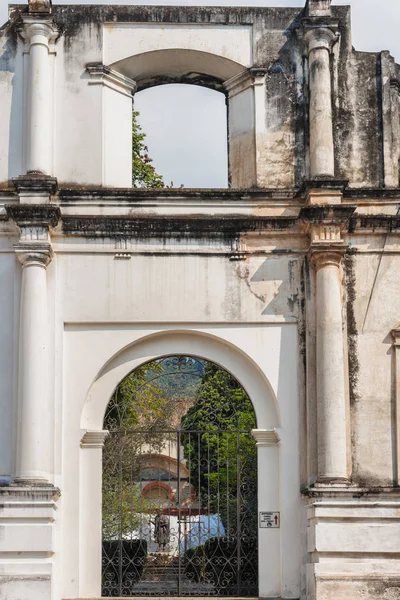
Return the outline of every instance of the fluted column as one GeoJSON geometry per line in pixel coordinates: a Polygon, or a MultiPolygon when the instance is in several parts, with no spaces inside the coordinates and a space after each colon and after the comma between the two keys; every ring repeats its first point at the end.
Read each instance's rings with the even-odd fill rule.
{"type": "Polygon", "coordinates": [[[50,54],[50,43],[56,33],[51,21],[45,21],[32,17],[26,17],[23,26],[23,34],[26,43],[28,58],[27,99],[26,163],[27,172],[40,172],[47,175],[52,174],[53,150],[53,66],[50,54]]]}
{"type": "Polygon", "coordinates": [[[334,177],[335,173],[332,110],[332,96],[330,62],[331,49],[337,35],[331,29],[323,27],[313,27],[305,32],[304,37],[307,52],[309,68],[309,100],[310,172],[310,178],[323,177],[334,177]]]}
{"type": "Polygon", "coordinates": [[[32,251],[16,246],[17,257],[22,266],[22,283],[20,303],[19,369],[19,408],[18,431],[17,468],[16,479],[27,481],[48,481],[51,468],[50,463],[52,437],[48,430],[51,426],[48,403],[47,374],[47,348],[48,344],[47,333],[47,291],[46,268],[52,257],[51,248],[32,251]]]}
{"type": "Polygon", "coordinates": [[[344,253],[344,248],[339,245],[327,245],[327,247],[312,247],[311,254],[316,270],[316,304],[317,308],[316,323],[316,346],[317,366],[316,370],[317,384],[318,460],[318,482],[323,483],[343,482],[348,481],[347,450],[346,400],[343,327],[342,316],[342,291],[340,266],[344,253]]]}

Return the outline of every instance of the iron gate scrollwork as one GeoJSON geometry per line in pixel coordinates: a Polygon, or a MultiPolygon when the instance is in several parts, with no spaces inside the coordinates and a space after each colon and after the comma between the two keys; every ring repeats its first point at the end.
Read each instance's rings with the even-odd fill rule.
{"type": "MultiPolygon", "coordinates": [[[[238,429],[237,425],[253,426],[254,416],[249,409],[247,396],[240,392],[236,381],[229,374],[223,384],[234,382],[228,396],[237,395],[245,409],[241,418],[232,418],[232,403],[218,400],[217,394],[210,404],[210,388],[205,392],[204,361],[200,365],[199,383],[191,387],[186,382],[169,407],[167,398],[163,397],[161,414],[166,414],[165,422],[169,427],[161,428],[162,420],[152,417],[151,427],[144,427],[141,417],[133,427],[120,428],[121,424],[131,424],[136,415],[122,422],[115,410],[120,398],[113,398],[106,417],[110,432],[103,450],[103,522],[102,595],[108,597],[165,596],[258,596],[257,457],[255,442],[248,427],[238,429]],[[203,428],[195,429],[193,425],[200,422],[203,428]]],[[[167,365],[157,362],[154,368],[158,383],[165,375],[182,373],[181,357],[173,357],[167,365]]],[[[152,401],[158,415],[157,397],[165,393],[168,386],[157,383],[157,392],[152,401]]],[[[136,406],[140,382],[135,381],[133,387],[136,406]]],[[[144,386],[153,380],[146,370],[144,386]]],[[[151,394],[145,393],[148,403],[151,394]]]]}

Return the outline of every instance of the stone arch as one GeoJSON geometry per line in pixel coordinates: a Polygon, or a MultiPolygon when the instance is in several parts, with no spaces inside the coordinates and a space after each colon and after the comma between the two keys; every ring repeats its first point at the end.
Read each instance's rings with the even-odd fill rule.
{"type": "Polygon", "coordinates": [[[245,66],[230,59],[213,53],[190,49],[183,49],[171,48],[144,52],[128,57],[109,65],[114,70],[136,82],[138,91],[157,85],[168,83],[186,83],[199,85],[225,92],[224,83],[241,74],[247,70],[245,66]]]}
{"type": "Polygon", "coordinates": [[[160,333],[148,335],[131,345],[127,346],[111,357],[98,373],[89,390],[83,406],[81,418],[81,428],[88,431],[101,431],[103,426],[103,420],[108,403],[114,391],[120,382],[132,371],[143,364],[160,357],[172,355],[189,355],[211,361],[223,368],[234,376],[246,391],[253,404],[259,429],[272,429],[280,426],[280,420],[279,409],[276,397],[268,380],[257,364],[239,348],[214,335],[191,331],[165,331],[160,333]]]}
{"type": "MultiPolygon", "coordinates": [[[[118,153],[123,153],[118,160],[122,159],[125,166],[127,180],[131,169],[131,164],[127,162],[128,138],[125,134],[130,125],[131,117],[128,110],[128,96],[126,86],[139,91],[155,86],[172,83],[194,84],[223,92],[227,99],[228,141],[228,179],[233,187],[251,187],[257,184],[256,155],[256,137],[263,128],[260,111],[265,101],[265,81],[263,69],[252,69],[250,56],[226,56],[230,49],[223,46],[210,47],[211,52],[202,49],[202,44],[197,48],[184,48],[185,40],[181,40],[182,47],[169,46],[173,40],[169,39],[159,47],[127,56],[120,45],[117,51],[111,53],[112,58],[105,69],[111,79],[107,85],[116,92],[109,97],[107,107],[107,119],[110,119],[110,126],[106,128],[106,136],[109,140],[104,139],[106,154],[114,165],[118,153]],[[124,112],[117,109],[117,88],[126,95],[124,112]],[[125,151],[119,143],[115,146],[116,140],[125,139],[125,151]]],[[[93,72],[93,77],[99,76],[96,67],[93,72]]]]}

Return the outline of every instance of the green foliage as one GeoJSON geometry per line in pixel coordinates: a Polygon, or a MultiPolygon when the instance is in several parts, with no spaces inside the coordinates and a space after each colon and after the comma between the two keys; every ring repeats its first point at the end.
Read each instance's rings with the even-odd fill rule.
{"type": "Polygon", "coordinates": [[[240,385],[229,373],[213,364],[208,364],[195,403],[181,420],[182,434],[181,438],[187,463],[193,482],[198,482],[199,494],[203,505],[210,511],[220,513],[226,529],[232,533],[236,532],[240,524],[237,520],[237,506],[239,501],[245,503],[250,501],[252,495],[256,497],[257,481],[257,453],[254,439],[249,434],[250,430],[256,427],[256,418],[252,404],[244,389],[240,385]],[[196,435],[190,432],[201,432],[196,435]],[[208,469],[203,468],[208,464],[208,469]]]}
{"type": "Polygon", "coordinates": [[[145,143],[146,134],[142,130],[137,119],[139,112],[132,110],[132,187],[139,188],[163,188],[164,184],[162,176],[157,173],[148,154],[148,148],[145,143]]]}
{"type": "Polygon", "coordinates": [[[160,432],[166,428],[176,404],[163,393],[158,384],[163,369],[156,360],[137,369],[123,380],[116,389],[109,403],[104,420],[104,428],[111,433],[106,439],[103,452],[103,539],[111,540],[121,536],[126,536],[140,525],[141,513],[152,513],[156,505],[142,498],[139,487],[133,483],[138,480],[141,467],[141,455],[143,447],[150,448],[153,453],[160,452],[166,437],[160,432]],[[138,435],[131,435],[132,428],[142,432],[138,435]]]}

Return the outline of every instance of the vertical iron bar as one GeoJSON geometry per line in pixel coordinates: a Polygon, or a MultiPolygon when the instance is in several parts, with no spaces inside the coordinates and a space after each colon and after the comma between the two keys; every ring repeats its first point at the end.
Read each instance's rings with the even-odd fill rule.
{"type": "Polygon", "coordinates": [[[181,533],[181,504],[180,481],[180,454],[181,432],[178,428],[177,435],[177,456],[178,460],[177,469],[178,480],[177,491],[178,513],[178,596],[181,596],[181,533]]]}
{"type": "Polygon", "coordinates": [[[201,441],[200,437],[201,433],[197,431],[195,435],[197,435],[197,444],[198,476],[198,502],[199,506],[198,515],[198,546],[200,546],[201,537],[200,532],[200,517],[202,505],[201,482],[201,462],[200,455],[201,446],[200,441],[201,441]]]}
{"type": "Polygon", "coordinates": [[[237,433],[236,447],[237,463],[236,467],[237,473],[236,475],[237,479],[237,595],[240,596],[241,594],[241,569],[240,565],[241,555],[241,533],[240,510],[240,474],[240,433],[238,430],[237,433]]]}
{"type": "Polygon", "coordinates": [[[123,521],[122,523],[123,515],[123,491],[122,487],[123,479],[122,467],[123,459],[123,444],[125,441],[124,439],[122,444],[120,440],[119,465],[119,483],[120,505],[120,521],[119,544],[119,592],[122,596],[122,555],[123,547],[122,549],[123,531],[123,521]]]}

